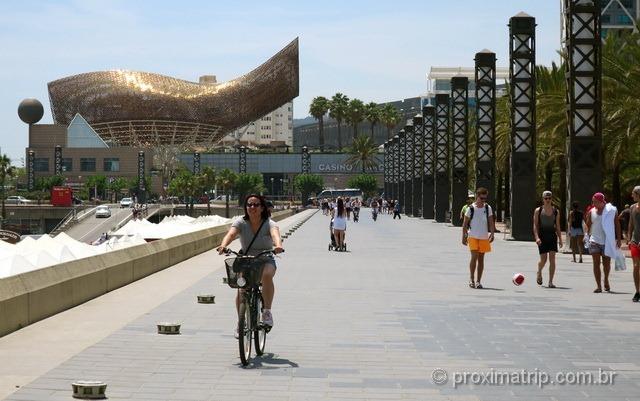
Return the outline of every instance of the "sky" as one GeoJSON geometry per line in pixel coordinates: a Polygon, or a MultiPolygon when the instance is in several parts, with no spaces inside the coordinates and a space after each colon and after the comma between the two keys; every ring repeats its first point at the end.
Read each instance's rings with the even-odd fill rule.
{"type": "Polygon", "coordinates": [[[548,65],[559,60],[561,2],[557,0],[507,0],[335,1],[230,1],[64,0],[34,1],[0,1],[0,152],[9,156],[15,165],[21,166],[28,140],[28,127],[17,117],[17,106],[23,98],[38,98],[43,104],[46,112],[40,123],[53,123],[46,84],[60,78],[85,72],[118,69],[152,72],[197,82],[200,75],[216,75],[218,82],[226,81],[248,72],[268,59],[296,37],[300,39],[300,95],[294,101],[294,118],[306,118],[310,101],[317,96],[329,97],[338,92],[369,102],[383,102],[419,96],[427,89],[426,75],[431,67],[472,67],[475,53],[486,48],[496,52],[498,67],[508,67],[508,19],[522,11],[535,17],[537,24],[537,65],[548,65]]]}

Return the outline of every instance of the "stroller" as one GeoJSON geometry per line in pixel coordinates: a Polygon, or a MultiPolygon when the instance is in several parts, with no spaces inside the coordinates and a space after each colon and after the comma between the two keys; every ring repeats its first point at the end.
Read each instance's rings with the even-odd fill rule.
{"type": "MultiPolygon", "coordinates": [[[[331,219],[330,226],[329,225],[330,237],[330,242],[328,246],[328,250],[331,251],[333,250],[338,251],[342,250],[338,248],[334,233],[333,232],[333,219],[331,219]]],[[[346,241],[343,245],[343,251],[346,251],[346,241]]]]}

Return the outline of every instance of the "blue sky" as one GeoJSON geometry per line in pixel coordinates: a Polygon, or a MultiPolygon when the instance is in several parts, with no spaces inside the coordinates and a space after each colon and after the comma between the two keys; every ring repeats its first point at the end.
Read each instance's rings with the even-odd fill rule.
{"type": "Polygon", "coordinates": [[[508,66],[508,19],[522,10],[537,18],[537,64],[548,64],[559,59],[556,52],[560,45],[560,0],[360,1],[208,1],[21,1],[0,2],[0,87],[0,144],[2,153],[7,153],[18,166],[28,142],[27,127],[17,116],[17,107],[22,98],[37,97],[45,106],[44,124],[52,122],[46,86],[47,82],[70,75],[97,70],[126,69],[153,72],[194,81],[201,75],[214,74],[222,82],[247,72],[262,63],[296,37],[300,37],[300,95],[294,102],[294,118],[306,117],[310,100],[317,95],[329,96],[341,92],[364,101],[382,102],[421,95],[426,89],[426,74],[431,66],[473,66],[473,55],[484,47],[496,52],[499,66],[508,66]]]}

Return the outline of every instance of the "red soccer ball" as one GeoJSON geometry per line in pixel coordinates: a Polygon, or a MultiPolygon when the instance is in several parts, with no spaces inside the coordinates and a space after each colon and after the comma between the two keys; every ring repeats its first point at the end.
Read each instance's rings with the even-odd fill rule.
{"type": "Polygon", "coordinates": [[[525,277],[522,273],[517,273],[513,276],[512,280],[513,284],[517,286],[519,286],[524,283],[525,277]]]}

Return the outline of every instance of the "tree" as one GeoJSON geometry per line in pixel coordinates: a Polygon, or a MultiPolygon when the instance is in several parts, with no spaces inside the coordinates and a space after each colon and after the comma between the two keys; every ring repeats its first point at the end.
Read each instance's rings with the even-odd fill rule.
{"type": "MultiPolygon", "coordinates": [[[[611,186],[614,204],[621,208],[623,204],[621,184],[625,166],[631,166],[640,160],[640,116],[638,112],[640,105],[638,94],[640,90],[640,32],[626,32],[622,35],[608,35],[602,48],[603,88],[602,104],[603,114],[603,150],[605,167],[611,174],[611,186]]],[[[630,189],[625,191],[628,197],[630,189]]]]}
{"type": "Polygon", "coordinates": [[[378,187],[377,181],[375,176],[368,174],[360,174],[350,178],[347,184],[349,188],[356,188],[362,190],[364,194],[365,198],[377,195],[378,187]]]}
{"type": "Polygon", "coordinates": [[[0,220],[0,228],[5,218],[6,214],[5,205],[5,200],[6,196],[5,191],[6,180],[11,178],[16,175],[16,171],[15,167],[11,165],[11,161],[9,157],[4,153],[0,158],[0,184],[2,187],[2,220],[0,220]]]}
{"type": "Polygon", "coordinates": [[[349,151],[351,155],[346,161],[346,164],[353,166],[360,166],[362,173],[366,173],[366,169],[376,168],[379,164],[378,155],[378,148],[370,137],[362,134],[361,136],[357,137],[349,151]]]}
{"type": "Polygon", "coordinates": [[[205,166],[201,172],[198,176],[199,184],[203,191],[207,196],[207,214],[210,215],[211,213],[211,208],[209,195],[211,191],[216,185],[216,173],[214,169],[210,166],[205,166]]]}
{"type": "Polygon", "coordinates": [[[387,134],[387,139],[391,139],[391,133],[392,129],[398,125],[402,117],[399,111],[391,104],[386,104],[381,111],[381,115],[380,120],[386,127],[388,131],[387,134]]]}
{"type": "Polygon", "coordinates": [[[325,142],[323,128],[323,121],[324,117],[330,109],[330,101],[326,98],[322,96],[318,96],[313,99],[310,105],[309,113],[316,119],[318,120],[319,134],[319,147],[321,151],[323,151],[325,142]]]}
{"type": "Polygon", "coordinates": [[[90,195],[89,197],[93,196],[96,197],[100,194],[104,195],[105,190],[107,186],[107,180],[106,176],[102,175],[94,175],[92,176],[88,176],[85,181],[84,185],[90,195]]]}
{"type": "Polygon", "coordinates": [[[120,194],[122,190],[128,187],[128,183],[126,179],[123,177],[118,177],[109,183],[107,187],[109,191],[114,194],[114,201],[118,203],[118,194],[120,194]]]}
{"type": "Polygon", "coordinates": [[[302,196],[303,205],[311,193],[317,193],[323,189],[324,183],[322,177],[318,175],[314,174],[300,174],[295,177],[294,182],[294,188],[300,192],[302,196]]]}
{"type": "Polygon", "coordinates": [[[228,219],[230,217],[229,210],[229,194],[226,192],[231,189],[237,179],[237,174],[226,167],[217,174],[216,179],[217,186],[221,187],[225,193],[225,215],[228,219]]]}
{"type": "Polygon", "coordinates": [[[154,146],[153,163],[154,168],[159,172],[164,192],[164,185],[172,179],[176,174],[176,172],[179,168],[181,163],[179,159],[180,151],[180,147],[173,145],[158,145],[154,146]]]}
{"type": "Polygon", "coordinates": [[[348,104],[346,116],[348,123],[352,125],[353,129],[353,141],[354,143],[358,135],[357,130],[357,126],[364,120],[365,112],[365,106],[363,102],[358,99],[352,99],[348,104]]]}
{"type": "Polygon", "coordinates": [[[345,119],[348,107],[349,98],[341,93],[336,93],[332,98],[330,102],[330,107],[329,116],[336,120],[338,129],[338,149],[341,150],[342,148],[341,125],[343,120],[345,119]]]}
{"type": "Polygon", "coordinates": [[[198,196],[201,192],[198,182],[197,177],[188,170],[183,168],[182,170],[178,171],[176,176],[169,182],[168,189],[169,194],[183,198],[185,209],[193,211],[193,197],[198,196]]]}
{"type": "Polygon", "coordinates": [[[366,104],[364,110],[364,116],[366,120],[370,123],[371,129],[371,138],[375,143],[374,133],[374,129],[376,124],[380,121],[382,112],[380,106],[374,102],[369,102],[371,103],[366,104]]]}
{"type": "Polygon", "coordinates": [[[65,182],[65,178],[61,175],[53,175],[55,176],[44,177],[38,178],[36,185],[36,189],[42,191],[46,192],[50,192],[54,186],[62,186],[65,182]]]}
{"type": "Polygon", "coordinates": [[[266,189],[263,180],[263,176],[259,173],[251,174],[253,173],[242,173],[237,176],[233,186],[234,191],[238,194],[238,205],[242,205],[245,197],[250,194],[263,193],[266,189]]]}

